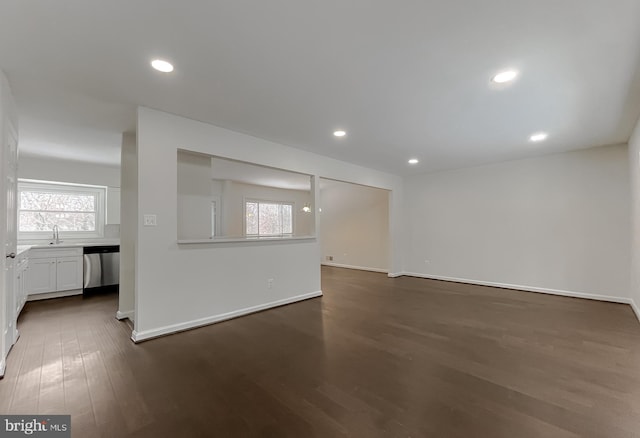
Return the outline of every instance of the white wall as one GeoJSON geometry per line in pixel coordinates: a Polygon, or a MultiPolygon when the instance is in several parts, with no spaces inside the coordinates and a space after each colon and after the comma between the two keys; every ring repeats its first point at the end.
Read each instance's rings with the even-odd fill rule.
{"type": "Polygon", "coordinates": [[[413,177],[405,182],[407,234],[411,237],[406,243],[406,271],[423,276],[501,285],[509,287],[622,301],[629,301],[629,174],[626,144],[592,149],[413,177]]]}
{"type": "Polygon", "coordinates": [[[119,303],[117,317],[121,319],[126,318],[134,319],[136,279],[136,258],[138,213],[137,215],[138,201],[137,157],[136,134],[124,134],[122,139],[121,158],[121,179],[120,184],[121,188],[120,261],[119,303]]]}
{"type": "MultiPolygon", "coordinates": [[[[134,341],[215,321],[259,309],[318,295],[320,291],[319,245],[316,239],[296,241],[252,242],[217,244],[177,245],[177,171],[176,160],[178,148],[319,176],[393,190],[391,205],[391,235],[399,241],[402,197],[402,180],[396,176],[350,164],[191,120],[145,108],[138,108],[138,204],[136,274],[137,279],[134,341]],[[145,214],[157,214],[157,227],[144,227],[141,218],[145,214]],[[268,289],[268,279],[273,279],[273,287],[268,289]]],[[[391,247],[391,269],[400,270],[398,247],[391,247]]]]}
{"type": "Polygon", "coordinates": [[[212,200],[211,177],[211,158],[205,155],[189,153],[184,151],[178,151],[177,173],[178,209],[178,239],[206,239],[211,237],[211,204],[212,200]]]}
{"type": "Polygon", "coordinates": [[[322,209],[320,225],[321,226],[320,239],[322,251],[322,264],[342,266],[387,272],[389,267],[389,193],[385,190],[337,181],[322,179],[320,183],[320,205],[322,209]],[[327,256],[333,256],[333,261],[327,260],[327,256]]]}
{"type": "Polygon", "coordinates": [[[310,191],[295,190],[261,186],[225,180],[213,186],[220,187],[219,197],[222,201],[223,223],[224,231],[223,235],[232,237],[245,235],[244,222],[244,203],[246,199],[288,202],[294,202],[294,236],[305,236],[314,235],[312,215],[301,211],[305,203],[312,203],[310,191]]]}
{"type": "Polygon", "coordinates": [[[638,318],[640,319],[640,119],[637,124],[629,142],[629,158],[631,190],[631,240],[631,277],[630,296],[632,301],[632,305],[638,318]]]}
{"type": "Polygon", "coordinates": [[[19,167],[18,172],[19,178],[72,183],[80,184],[99,185],[115,187],[120,187],[120,169],[119,167],[56,159],[21,154],[19,157],[19,167]]]}
{"type": "MultiPolygon", "coordinates": [[[[31,179],[56,182],[62,182],[80,184],[96,185],[120,188],[120,167],[110,166],[83,162],[40,157],[38,156],[20,154],[18,165],[18,177],[22,179],[31,179]]],[[[120,234],[120,228],[118,224],[105,224],[104,231],[104,238],[118,238],[120,234]]],[[[120,194],[115,190],[107,190],[107,196],[120,194]]],[[[110,202],[107,198],[106,205],[110,202]]]]}

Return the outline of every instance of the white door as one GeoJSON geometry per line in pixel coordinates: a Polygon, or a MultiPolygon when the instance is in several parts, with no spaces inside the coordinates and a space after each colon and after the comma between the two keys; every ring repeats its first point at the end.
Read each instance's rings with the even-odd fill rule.
{"type": "Polygon", "coordinates": [[[5,204],[2,213],[6,217],[5,240],[5,264],[4,268],[5,294],[4,306],[6,326],[6,330],[4,334],[4,358],[17,338],[17,329],[16,325],[17,316],[15,302],[15,291],[14,278],[15,260],[17,249],[17,133],[9,121],[5,119],[3,164],[4,164],[5,204]]]}
{"type": "Polygon", "coordinates": [[[82,257],[73,256],[71,257],[61,257],[57,258],[57,270],[56,290],[61,291],[77,289],[81,289],[83,286],[83,272],[82,257]]]}
{"type": "MultiPolygon", "coordinates": [[[[10,253],[5,253],[5,258],[0,260],[0,376],[4,376],[5,364],[5,358],[10,345],[8,333],[8,321],[7,316],[9,313],[8,309],[6,284],[5,277],[5,267],[13,260],[10,253]]],[[[5,143],[3,125],[4,119],[2,103],[2,78],[0,75],[0,220],[5,221],[7,214],[7,205],[5,185],[5,157],[7,150],[5,143]]],[[[7,228],[3,222],[0,222],[0,248],[6,252],[7,228]]]]}

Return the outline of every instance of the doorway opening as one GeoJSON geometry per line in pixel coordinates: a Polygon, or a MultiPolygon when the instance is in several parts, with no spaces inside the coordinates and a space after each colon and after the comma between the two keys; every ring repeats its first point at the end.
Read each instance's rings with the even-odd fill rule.
{"type": "Polygon", "coordinates": [[[388,273],[390,266],[390,244],[389,211],[390,191],[378,188],[324,178],[320,178],[320,228],[319,239],[322,257],[321,261],[322,265],[388,273]]]}

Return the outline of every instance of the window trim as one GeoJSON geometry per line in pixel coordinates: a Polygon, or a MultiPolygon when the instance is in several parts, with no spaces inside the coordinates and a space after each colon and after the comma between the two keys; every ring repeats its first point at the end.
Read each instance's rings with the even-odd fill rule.
{"type": "Polygon", "coordinates": [[[296,203],[293,201],[283,201],[270,199],[266,199],[247,197],[243,197],[243,233],[244,237],[249,239],[272,238],[270,239],[279,238],[290,238],[295,236],[295,221],[296,203]],[[267,203],[283,205],[291,205],[291,233],[275,234],[271,235],[251,234],[247,234],[247,211],[246,207],[248,202],[267,203]]]}
{"type": "Polygon", "coordinates": [[[52,240],[52,231],[20,231],[20,197],[21,193],[24,189],[51,193],[66,193],[93,194],[96,198],[95,208],[96,220],[96,227],[95,231],[60,231],[59,234],[60,239],[74,239],[103,238],[106,219],[106,186],[91,185],[26,179],[18,179],[18,188],[17,192],[18,200],[17,217],[18,240],[52,240]]]}

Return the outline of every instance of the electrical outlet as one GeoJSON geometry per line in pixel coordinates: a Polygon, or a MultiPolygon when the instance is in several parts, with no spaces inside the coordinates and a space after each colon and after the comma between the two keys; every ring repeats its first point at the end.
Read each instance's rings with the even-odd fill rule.
{"type": "Polygon", "coordinates": [[[329,261],[333,261],[333,256],[326,256],[326,260],[329,261]]]}
{"type": "Polygon", "coordinates": [[[144,217],[144,226],[157,226],[157,216],[154,214],[145,214],[144,217]]]}
{"type": "Polygon", "coordinates": [[[267,280],[267,287],[268,289],[272,289],[273,288],[273,284],[274,280],[275,279],[271,278],[267,280]]]}

